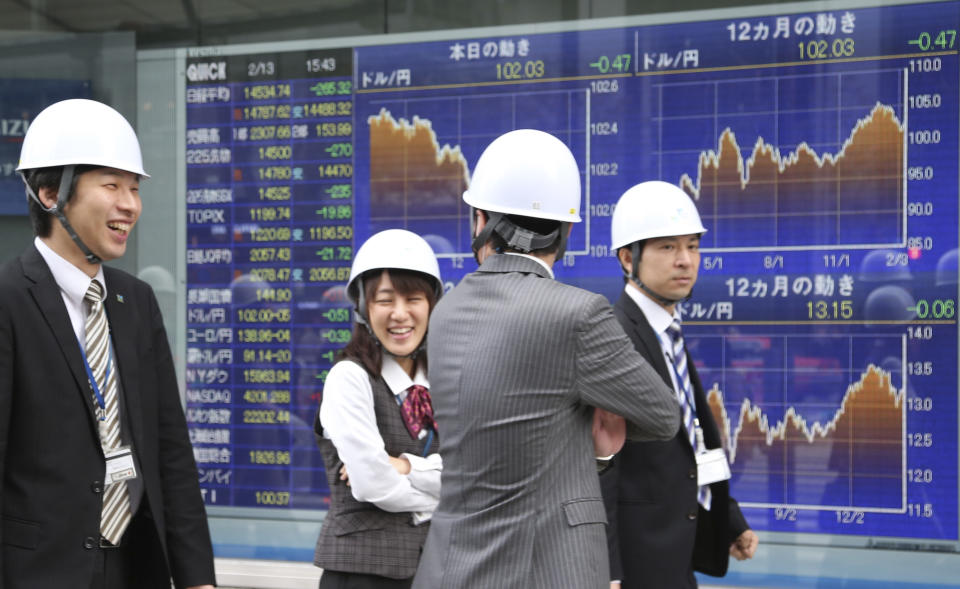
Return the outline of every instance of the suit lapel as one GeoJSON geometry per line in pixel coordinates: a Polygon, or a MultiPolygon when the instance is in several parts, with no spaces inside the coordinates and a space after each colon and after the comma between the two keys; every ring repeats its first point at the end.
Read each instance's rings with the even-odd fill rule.
{"type": "MultiPolygon", "coordinates": [[[[615,307],[625,315],[631,323],[632,329],[627,333],[637,346],[642,346],[646,350],[639,350],[661,376],[667,385],[673,388],[673,383],[670,377],[670,373],[658,338],[641,310],[629,295],[623,292],[615,307]]],[[[700,379],[689,351],[687,351],[687,363],[697,414],[698,416],[711,411],[700,379]]],[[[707,448],[721,447],[719,431],[713,420],[702,420],[701,423],[704,433],[707,448]]]]}
{"type": "Polygon", "coordinates": [[[628,335],[642,354],[654,368],[668,386],[673,387],[671,376],[658,338],[641,310],[625,291],[621,295],[615,306],[630,322],[632,329],[628,330],[628,335]]]}
{"type": "Polygon", "coordinates": [[[137,437],[142,430],[139,426],[142,416],[142,408],[139,397],[139,380],[136,346],[129,344],[146,335],[137,333],[137,328],[140,324],[134,308],[132,293],[124,292],[124,281],[118,280],[115,273],[104,268],[108,294],[105,306],[111,333],[114,356],[118,366],[123,400],[122,408],[126,413],[134,439],[135,448],[141,446],[141,440],[137,437]]]}
{"type": "Polygon", "coordinates": [[[35,247],[31,246],[28,251],[20,257],[25,277],[33,283],[28,289],[56,340],[76,383],[92,423],[96,422],[96,416],[92,398],[92,391],[85,371],[79,343],[72,327],[59,287],[44,260],[35,247]]]}

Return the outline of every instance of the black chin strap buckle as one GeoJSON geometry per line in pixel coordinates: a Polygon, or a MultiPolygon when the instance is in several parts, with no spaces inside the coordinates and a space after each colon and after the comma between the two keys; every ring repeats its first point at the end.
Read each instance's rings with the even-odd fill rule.
{"type": "Polygon", "coordinates": [[[100,264],[103,260],[91,251],[78,235],[68,220],[63,211],[67,202],[71,185],[73,181],[75,165],[67,165],[63,167],[57,194],[57,202],[51,207],[46,207],[40,200],[27,181],[25,174],[21,174],[26,188],[27,196],[36,202],[46,212],[55,215],[65,230],[84,255],[89,264],[100,264]]]}
{"type": "Polygon", "coordinates": [[[562,227],[558,227],[550,233],[545,235],[520,227],[505,217],[501,217],[494,227],[494,231],[501,236],[509,247],[524,253],[527,253],[547,247],[554,243],[560,233],[562,227]]]}

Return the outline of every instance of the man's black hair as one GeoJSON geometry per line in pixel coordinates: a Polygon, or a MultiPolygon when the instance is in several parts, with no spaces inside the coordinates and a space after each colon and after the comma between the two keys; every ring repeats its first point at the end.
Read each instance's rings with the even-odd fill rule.
{"type": "MultiPolygon", "coordinates": [[[[47,188],[56,192],[59,188],[63,170],[62,165],[53,167],[39,168],[28,170],[26,174],[27,183],[39,198],[40,188],[47,188]]],[[[35,235],[39,237],[49,237],[52,230],[53,215],[45,210],[33,199],[28,197],[28,210],[35,235]]],[[[83,174],[98,168],[100,166],[82,165],[77,164],[67,200],[68,202],[74,195],[79,177],[83,174]]]]}

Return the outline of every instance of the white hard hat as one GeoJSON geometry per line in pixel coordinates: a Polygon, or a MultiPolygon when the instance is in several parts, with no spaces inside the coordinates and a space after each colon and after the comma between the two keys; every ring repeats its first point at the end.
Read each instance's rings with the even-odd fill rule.
{"type": "Polygon", "coordinates": [[[403,229],[389,229],[375,234],[365,241],[355,255],[347,287],[348,295],[356,302],[360,293],[354,282],[365,272],[376,269],[398,269],[420,272],[434,278],[438,296],[442,291],[442,285],[437,258],[429,244],[419,235],[403,229]]]}
{"type": "Polygon", "coordinates": [[[581,187],[579,167],[571,151],[561,140],[545,132],[529,129],[521,129],[506,133],[496,139],[483,151],[474,168],[469,188],[463,195],[463,200],[472,207],[492,212],[567,222],[580,222],[581,187]]]}
{"type": "Polygon", "coordinates": [[[635,242],[652,238],[706,233],[695,205],[686,192],[674,185],[661,181],[648,181],[636,185],[628,189],[620,198],[612,215],[611,228],[612,248],[615,250],[635,242]]]}
{"type": "Polygon", "coordinates": [[[133,128],[121,114],[112,108],[99,102],[83,99],[69,99],[50,105],[38,114],[30,125],[23,140],[18,171],[39,168],[72,165],[91,165],[118,169],[149,177],[143,168],[140,146],[133,128]]]}

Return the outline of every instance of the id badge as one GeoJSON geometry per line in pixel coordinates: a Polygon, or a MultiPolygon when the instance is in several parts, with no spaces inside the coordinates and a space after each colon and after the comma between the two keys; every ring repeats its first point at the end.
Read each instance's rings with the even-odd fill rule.
{"type": "Polygon", "coordinates": [[[698,475],[698,486],[702,486],[730,479],[731,473],[724,450],[717,448],[696,454],[696,458],[698,475]]]}
{"type": "Polygon", "coordinates": [[[105,477],[104,480],[105,485],[109,485],[126,480],[136,478],[137,474],[135,468],[132,456],[132,449],[128,446],[122,446],[105,453],[106,463],[105,477]]]}

